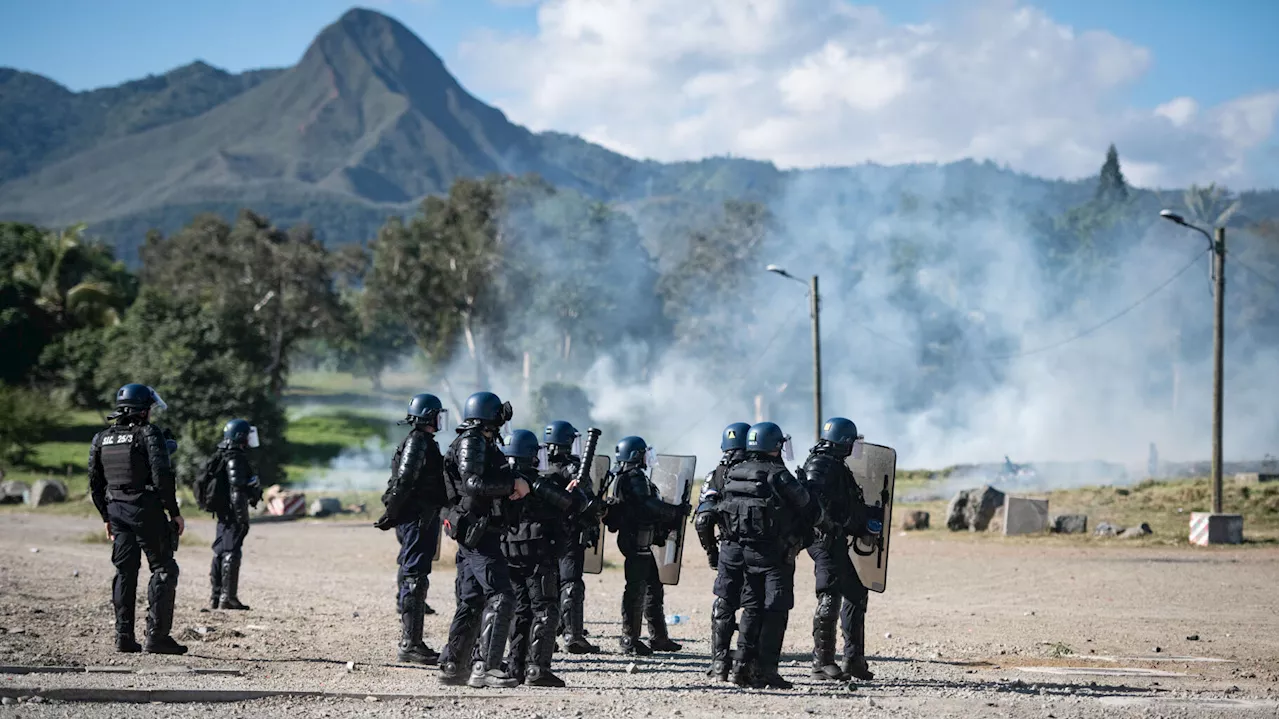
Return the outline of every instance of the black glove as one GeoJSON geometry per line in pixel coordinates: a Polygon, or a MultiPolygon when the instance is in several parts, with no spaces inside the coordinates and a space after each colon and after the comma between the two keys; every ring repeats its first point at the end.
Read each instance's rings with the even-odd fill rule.
{"type": "Polygon", "coordinates": [[[392,529],[395,525],[388,513],[384,512],[382,516],[372,525],[382,531],[386,531],[392,529]]]}
{"type": "Polygon", "coordinates": [[[713,547],[707,551],[707,555],[710,568],[714,570],[718,568],[719,552],[718,547],[713,547]]]}

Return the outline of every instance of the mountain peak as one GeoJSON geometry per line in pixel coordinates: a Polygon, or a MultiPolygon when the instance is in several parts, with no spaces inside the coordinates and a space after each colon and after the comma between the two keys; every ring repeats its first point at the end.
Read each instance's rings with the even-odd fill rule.
{"type": "Polygon", "coordinates": [[[319,54],[328,65],[339,67],[349,63],[363,61],[378,71],[398,78],[410,73],[420,78],[424,75],[439,79],[441,75],[452,81],[441,59],[411,31],[397,20],[377,11],[363,8],[351,8],[335,22],[324,28],[314,40],[304,56],[303,63],[319,54]]]}

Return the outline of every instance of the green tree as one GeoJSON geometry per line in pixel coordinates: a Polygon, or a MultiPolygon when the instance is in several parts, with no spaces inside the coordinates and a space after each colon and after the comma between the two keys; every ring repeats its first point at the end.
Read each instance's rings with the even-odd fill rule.
{"type": "Polygon", "coordinates": [[[268,375],[272,395],[281,398],[287,378],[290,353],[304,340],[337,332],[342,315],[341,301],[334,286],[333,259],[308,226],[295,226],[283,231],[273,226],[268,219],[245,209],[231,226],[215,215],[202,215],[169,239],[152,232],[142,250],[142,282],[182,298],[193,299],[221,311],[238,313],[245,317],[248,328],[264,340],[270,349],[261,369],[268,375]]]}
{"type": "Polygon", "coordinates": [[[192,298],[176,298],[146,287],[121,323],[107,330],[97,383],[108,391],[132,381],[154,386],[170,407],[155,417],[157,423],[174,431],[182,444],[176,458],[180,480],[189,483],[219,441],[223,424],[232,418],[243,417],[259,428],[262,444],[253,457],[264,484],[283,480],[285,415],[264,368],[271,361],[272,345],[250,322],[250,318],[234,306],[205,305],[192,298]]]}
{"type": "Polygon", "coordinates": [[[48,402],[48,398],[37,391],[0,384],[0,463],[17,464],[26,461],[35,445],[40,442],[57,426],[59,410],[48,402]]]}
{"type": "Polygon", "coordinates": [[[1122,172],[1118,155],[1115,145],[1111,144],[1108,149],[1104,163],[1101,168],[1097,187],[1094,201],[1105,204],[1125,203],[1129,198],[1129,188],[1122,172]]]}

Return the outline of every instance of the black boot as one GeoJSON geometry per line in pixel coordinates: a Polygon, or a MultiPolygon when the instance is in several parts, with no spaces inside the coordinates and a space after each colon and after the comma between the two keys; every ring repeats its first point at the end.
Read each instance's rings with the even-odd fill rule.
{"type": "Polygon", "coordinates": [[[836,663],[835,657],[836,647],[836,624],[840,599],[838,595],[826,592],[818,594],[818,601],[813,620],[813,636],[814,646],[811,676],[819,680],[836,681],[847,681],[848,677],[836,663]]]}
{"type": "Polygon", "coordinates": [[[572,584],[565,584],[561,591],[561,624],[565,641],[565,651],[574,654],[600,653],[600,647],[591,643],[586,637],[584,626],[584,614],[583,597],[577,596],[572,584]]]}
{"type": "Polygon", "coordinates": [[[623,654],[631,656],[649,656],[653,654],[652,649],[639,638],[643,608],[640,602],[624,593],[624,599],[622,617],[622,634],[618,640],[623,654]]]}
{"type": "Polygon", "coordinates": [[[187,650],[185,646],[178,644],[170,635],[176,595],[176,587],[178,579],[178,567],[171,558],[152,574],[148,589],[148,608],[146,638],[144,649],[147,653],[170,654],[185,654],[187,650]]]}
{"type": "Polygon", "coordinates": [[[511,688],[518,684],[517,680],[509,675],[502,667],[502,663],[512,620],[514,599],[508,595],[498,594],[490,598],[484,610],[476,652],[473,658],[471,674],[467,682],[468,686],[476,688],[511,688]]]}
{"type": "Polygon", "coordinates": [[[424,610],[423,596],[426,590],[425,581],[418,577],[405,577],[404,583],[401,619],[402,634],[398,647],[397,661],[427,665],[435,665],[439,659],[439,654],[427,646],[423,640],[424,610]]]}
{"type": "Polygon", "coordinates": [[[754,686],[760,688],[791,689],[793,684],[781,677],[778,671],[788,617],[788,611],[769,611],[764,613],[761,626],[758,671],[754,686]]]}
{"type": "Polygon", "coordinates": [[[120,653],[137,653],[142,651],[142,647],[136,640],[132,632],[128,634],[117,634],[115,642],[116,651],[120,653]]]}
{"type": "Polygon", "coordinates": [[[455,686],[459,686],[465,683],[466,677],[463,672],[461,667],[455,662],[441,662],[439,665],[439,672],[438,681],[442,684],[455,686]]]}
{"type": "Polygon", "coordinates": [[[865,681],[870,681],[874,679],[874,673],[870,671],[868,664],[865,657],[854,657],[844,659],[842,669],[849,677],[865,681]]]}
{"type": "Polygon", "coordinates": [[[223,554],[222,575],[222,590],[219,604],[219,608],[225,610],[248,610],[249,606],[242,604],[238,599],[238,578],[241,561],[241,554],[238,550],[223,554]]]}
{"type": "Polygon", "coordinates": [[[210,570],[211,592],[210,609],[215,610],[219,608],[222,588],[222,570],[223,554],[216,552],[213,556],[210,570]]]}
{"type": "Polygon", "coordinates": [[[533,665],[529,667],[525,683],[531,686],[550,687],[565,687],[565,682],[550,671],[554,646],[553,628],[559,615],[551,608],[535,614],[530,631],[530,653],[533,665]]]}
{"type": "Polygon", "coordinates": [[[657,584],[655,579],[655,584],[650,584],[645,593],[644,613],[648,626],[651,649],[656,652],[676,652],[682,650],[682,645],[670,639],[663,610],[662,592],[661,585],[657,584]]]}
{"type": "Polygon", "coordinates": [[[468,677],[467,672],[480,628],[482,609],[459,601],[452,620],[445,648],[439,660],[440,673],[439,682],[446,685],[463,685],[468,677]]]}
{"type": "Polygon", "coordinates": [[[707,673],[708,677],[723,682],[728,681],[731,668],[730,646],[733,633],[736,629],[733,608],[730,603],[718,597],[713,601],[711,627],[711,645],[712,663],[707,673]]]}
{"type": "Polygon", "coordinates": [[[842,623],[844,646],[844,654],[843,671],[850,677],[865,681],[871,681],[875,676],[869,669],[865,656],[865,619],[867,604],[865,589],[859,601],[851,602],[851,606],[845,611],[846,621],[842,623]]]}

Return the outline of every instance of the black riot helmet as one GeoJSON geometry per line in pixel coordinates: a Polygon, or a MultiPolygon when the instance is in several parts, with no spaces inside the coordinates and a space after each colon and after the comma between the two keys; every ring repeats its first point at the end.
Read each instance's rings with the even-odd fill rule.
{"type": "Polygon", "coordinates": [[[518,463],[522,461],[529,462],[536,460],[541,447],[537,437],[532,431],[517,428],[511,435],[503,450],[504,454],[510,459],[515,459],[518,463]]]}
{"type": "Polygon", "coordinates": [[[748,432],[746,448],[748,452],[770,453],[781,452],[783,459],[790,460],[790,439],[777,424],[770,422],[762,422],[751,426],[748,432]]]}
{"type": "Polygon", "coordinates": [[[440,431],[444,428],[448,410],[444,410],[441,400],[434,395],[427,393],[421,393],[412,397],[411,401],[407,409],[405,419],[400,421],[399,424],[409,424],[417,426],[425,426],[435,431],[440,431]]]}
{"type": "Polygon", "coordinates": [[[564,453],[570,451],[576,444],[580,436],[579,432],[571,423],[561,420],[551,421],[544,429],[543,438],[543,443],[564,453]]]}
{"type": "Polygon", "coordinates": [[[729,425],[725,428],[722,434],[721,450],[726,452],[733,450],[746,450],[747,436],[751,426],[744,422],[737,422],[729,425]]]}
{"type": "Polygon", "coordinates": [[[511,419],[513,412],[509,402],[502,402],[496,394],[482,390],[469,396],[464,405],[464,421],[472,421],[481,422],[493,425],[501,425],[511,419]]]}
{"type": "Polygon", "coordinates": [[[255,448],[259,446],[259,440],[257,428],[244,419],[237,418],[229,421],[223,428],[224,440],[233,445],[255,448]]]}
{"type": "Polygon", "coordinates": [[[111,420],[141,416],[153,409],[158,410],[165,410],[167,406],[154,389],[146,385],[135,383],[131,383],[123,386],[116,392],[115,411],[107,418],[111,420]]]}
{"type": "Polygon", "coordinates": [[[847,418],[839,417],[834,417],[827,420],[823,425],[819,440],[833,447],[838,455],[844,457],[852,453],[854,444],[858,437],[858,431],[855,423],[847,418]]]}
{"type": "Polygon", "coordinates": [[[615,447],[615,459],[620,465],[633,464],[640,466],[647,466],[647,457],[650,449],[643,438],[636,436],[628,436],[621,439],[615,447]]]}

